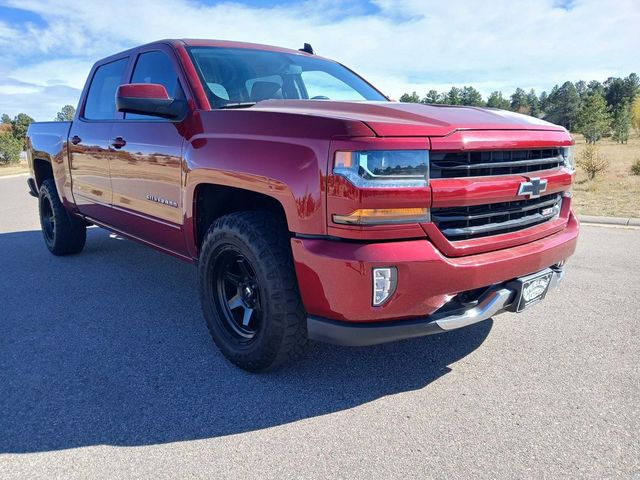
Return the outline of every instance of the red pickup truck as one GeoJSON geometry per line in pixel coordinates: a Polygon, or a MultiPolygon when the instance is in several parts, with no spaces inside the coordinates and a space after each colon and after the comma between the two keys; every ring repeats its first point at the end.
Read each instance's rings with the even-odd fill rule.
{"type": "Polygon", "coordinates": [[[309,339],[358,347],[452,330],[484,320],[506,311],[517,312],[539,301],[562,279],[564,262],[575,250],[579,226],[571,209],[572,139],[565,129],[538,119],[497,109],[396,103],[345,66],[315,54],[307,43],[301,51],[254,44],[204,40],[164,40],[135,48],[98,61],[90,72],[73,122],[34,123],[28,133],[31,195],[37,196],[45,245],[55,256],[81,252],[89,225],[97,225],[197,265],[202,308],[213,339],[225,357],[250,372],[269,369],[301,353],[309,339]]]}

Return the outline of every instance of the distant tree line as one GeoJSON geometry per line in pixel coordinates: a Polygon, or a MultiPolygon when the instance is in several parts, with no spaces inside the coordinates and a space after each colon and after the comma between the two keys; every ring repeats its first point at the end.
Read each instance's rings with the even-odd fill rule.
{"type": "MultiPolygon", "coordinates": [[[[26,148],[26,136],[29,125],[34,122],[34,119],[25,113],[19,113],[12,119],[7,113],[1,114],[0,125],[0,165],[5,165],[19,162],[20,158],[20,153],[26,148]]],[[[75,108],[71,105],[65,105],[56,115],[53,121],[71,121],[75,114],[75,108]]]]}
{"type": "Polygon", "coordinates": [[[0,164],[9,164],[18,163],[20,158],[20,154],[25,148],[26,135],[29,125],[35,120],[24,113],[20,113],[12,119],[6,114],[2,114],[1,118],[0,133],[0,164]]]}
{"type": "Polygon", "coordinates": [[[633,73],[624,78],[611,77],[602,83],[596,80],[575,82],[567,81],[560,86],[556,85],[549,92],[544,91],[538,95],[533,88],[527,92],[519,87],[511,96],[505,97],[501,91],[493,91],[486,100],[474,86],[452,87],[448,92],[428,91],[424,97],[420,97],[415,91],[410,94],[405,93],[400,98],[401,102],[489,107],[513,111],[537,117],[563,126],[571,131],[583,134],[588,143],[594,143],[604,136],[610,135],[619,143],[627,143],[632,126],[640,131],[640,79],[637,74],[633,73]]]}

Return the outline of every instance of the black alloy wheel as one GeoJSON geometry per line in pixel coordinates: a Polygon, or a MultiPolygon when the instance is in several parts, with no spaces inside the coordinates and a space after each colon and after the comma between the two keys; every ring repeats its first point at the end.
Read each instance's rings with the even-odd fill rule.
{"type": "Polygon", "coordinates": [[[59,197],[55,183],[53,179],[45,179],[39,189],[39,212],[41,228],[45,244],[51,253],[55,255],[66,255],[78,253],[84,248],[86,240],[86,224],[84,220],[69,213],[65,208],[59,197]]]}
{"type": "Polygon", "coordinates": [[[245,211],[228,214],[217,219],[210,227],[203,240],[198,262],[199,276],[199,289],[203,313],[210,333],[215,343],[226,358],[241,368],[253,372],[269,370],[285,362],[303,354],[307,345],[306,316],[299,293],[290,244],[290,235],[283,217],[271,212],[261,211],[245,211]]]}
{"type": "Polygon", "coordinates": [[[214,277],[211,282],[211,286],[216,288],[217,308],[229,334],[235,336],[240,343],[248,343],[255,339],[259,332],[262,324],[262,312],[260,302],[260,295],[256,275],[247,258],[239,252],[231,245],[226,245],[218,253],[212,273],[214,277]]]}

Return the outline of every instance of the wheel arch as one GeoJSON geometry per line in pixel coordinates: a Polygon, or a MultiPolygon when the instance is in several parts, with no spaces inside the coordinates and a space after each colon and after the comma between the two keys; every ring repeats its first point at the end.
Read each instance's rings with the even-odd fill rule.
{"type": "MultiPolygon", "coordinates": [[[[236,189],[255,201],[241,203],[244,207],[263,208],[266,203],[284,215],[290,232],[310,234],[326,234],[326,173],[329,142],[325,139],[296,139],[274,136],[211,134],[198,135],[186,143],[183,150],[184,166],[184,190],[183,194],[185,237],[188,251],[192,258],[198,258],[200,230],[196,228],[200,193],[203,184],[216,185],[204,189],[227,188],[236,189]]],[[[240,196],[233,196],[234,203],[244,199],[240,196]]],[[[212,131],[217,124],[211,126],[212,131]]]]}
{"type": "Polygon", "coordinates": [[[44,181],[48,179],[54,179],[53,169],[50,160],[46,160],[41,158],[34,158],[33,163],[33,167],[36,186],[39,189],[44,181]]]}
{"type": "Polygon", "coordinates": [[[293,231],[287,215],[285,207],[280,200],[267,194],[244,188],[208,182],[202,182],[194,186],[191,223],[192,244],[197,255],[200,250],[204,236],[211,225],[217,219],[228,214],[243,211],[270,211],[281,217],[287,226],[289,232],[293,231]]]}

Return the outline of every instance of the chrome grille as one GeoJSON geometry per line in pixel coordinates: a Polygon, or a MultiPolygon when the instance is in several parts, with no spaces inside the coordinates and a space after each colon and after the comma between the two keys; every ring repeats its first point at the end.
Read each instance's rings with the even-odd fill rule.
{"type": "Polygon", "coordinates": [[[432,219],[446,238],[453,241],[470,239],[513,232],[544,223],[558,216],[561,208],[562,198],[560,194],[552,194],[532,199],[463,207],[435,208],[431,210],[432,219]]]}
{"type": "Polygon", "coordinates": [[[564,161],[561,148],[541,149],[456,152],[430,152],[430,178],[451,178],[516,174],[540,171],[559,167],[563,165],[564,161]]]}

